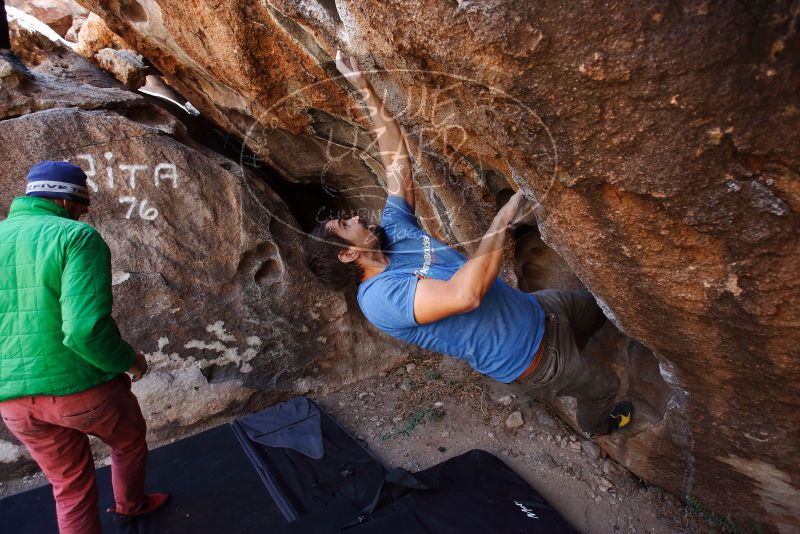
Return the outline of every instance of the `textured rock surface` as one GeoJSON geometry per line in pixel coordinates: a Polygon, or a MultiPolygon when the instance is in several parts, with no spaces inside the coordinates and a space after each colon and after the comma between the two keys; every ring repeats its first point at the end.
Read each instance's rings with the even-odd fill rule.
{"type": "Polygon", "coordinates": [[[24,191],[24,174],[33,162],[43,159],[67,159],[83,166],[91,176],[94,201],[88,221],[100,230],[112,249],[116,315],[122,332],[134,346],[148,353],[155,369],[138,387],[152,393],[152,402],[143,401],[155,431],[170,424],[189,426],[232,408],[231,403],[245,401],[254,388],[276,394],[318,389],[375,371],[387,362],[370,357],[381,352],[375,336],[360,336],[358,345],[352,343],[361,326],[359,317],[349,312],[344,298],[317,289],[299,263],[300,237],[292,231],[292,220],[283,203],[258,180],[240,173],[233,162],[206,156],[164,135],[161,131],[110,112],[55,109],[0,122],[0,141],[8,149],[0,167],[3,184],[0,205],[4,213],[12,197],[24,191]],[[47,142],[53,131],[65,133],[54,142],[47,142]],[[364,361],[346,361],[342,354],[364,361]]]}
{"type": "Polygon", "coordinates": [[[0,119],[10,118],[37,111],[57,107],[72,107],[84,109],[110,108],[125,109],[145,104],[142,97],[125,90],[113,79],[62,44],[54,42],[21,22],[11,19],[10,32],[13,49],[17,57],[6,54],[0,56],[0,119]]]}
{"type": "Polygon", "coordinates": [[[61,36],[64,37],[73,25],[73,2],[70,0],[5,0],[5,4],[22,10],[32,15],[49,26],[61,36]]]}
{"type": "Polygon", "coordinates": [[[118,49],[124,49],[129,48],[121,38],[110,31],[104,21],[96,14],[90,13],[78,32],[77,39],[77,44],[75,51],[79,54],[89,59],[93,58],[96,53],[105,48],[118,49]]]}
{"type": "MultiPolygon", "coordinates": [[[[116,319],[125,338],[148,355],[153,370],[135,386],[154,441],[176,436],[238,410],[309,390],[322,391],[376,372],[403,359],[408,351],[374,334],[343,297],[317,288],[300,264],[302,237],[284,203],[255,173],[196,144],[192,149],[164,132],[185,136],[185,130],[166,113],[146,104],[140,97],[117,88],[110,93],[93,86],[72,87],[68,73],[52,68],[48,76],[20,73],[18,64],[10,60],[0,64],[7,77],[22,76],[24,81],[9,89],[0,103],[0,138],[0,219],[5,217],[11,198],[24,193],[24,177],[32,163],[44,159],[64,159],[80,164],[91,178],[93,201],[87,221],[97,227],[111,247],[116,319]],[[21,110],[17,101],[36,94],[36,105],[21,110]],[[128,95],[122,106],[116,94],[128,95]],[[3,107],[8,103],[15,107],[13,113],[3,107]]],[[[25,456],[2,427],[0,434],[0,478],[26,467],[17,460],[25,456]]],[[[64,52],[62,64],[84,59],[64,52]]],[[[45,57],[31,47],[26,57],[45,57]]]]}
{"type": "Polygon", "coordinates": [[[109,48],[105,48],[96,53],[94,58],[99,66],[105,71],[111,74],[128,88],[134,90],[144,85],[148,71],[147,67],[139,56],[130,50],[117,50],[109,48]]]}
{"type": "Polygon", "coordinates": [[[798,298],[800,115],[797,87],[800,57],[797,3],[587,2],[568,10],[560,2],[358,2],[301,0],[185,4],[174,0],[147,2],[82,0],[199,109],[228,130],[246,138],[250,147],[293,182],[324,184],[339,191],[350,204],[372,210],[380,205],[379,178],[363,109],[344,83],[330,80],[335,46],[359,55],[372,80],[403,125],[414,154],[420,209],[433,232],[470,250],[512,180],[538,202],[541,235],[600,300],[617,327],[641,343],[621,339],[615,359],[648,379],[636,385],[657,409],[639,426],[605,447],[634,472],[681,495],[693,494],[713,510],[788,531],[800,527],[798,415],[800,302],[798,298]]]}

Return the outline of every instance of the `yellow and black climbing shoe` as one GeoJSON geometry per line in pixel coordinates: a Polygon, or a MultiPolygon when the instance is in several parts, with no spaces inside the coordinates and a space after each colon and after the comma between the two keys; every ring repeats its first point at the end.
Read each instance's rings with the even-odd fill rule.
{"type": "Polygon", "coordinates": [[[620,429],[630,424],[632,419],[633,405],[627,401],[622,401],[615,405],[609,415],[611,420],[610,425],[610,430],[612,431],[620,429]]]}

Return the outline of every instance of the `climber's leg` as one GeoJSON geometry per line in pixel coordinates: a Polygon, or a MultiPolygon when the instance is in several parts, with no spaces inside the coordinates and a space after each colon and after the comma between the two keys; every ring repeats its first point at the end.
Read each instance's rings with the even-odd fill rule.
{"type": "Polygon", "coordinates": [[[572,320],[576,323],[582,338],[588,339],[592,332],[602,325],[604,318],[588,292],[565,292],[554,290],[546,290],[533,293],[546,312],[544,350],[541,361],[531,375],[519,382],[523,392],[535,398],[546,399],[562,396],[571,396],[577,399],[577,410],[576,417],[581,430],[594,434],[604,434],[610,430],[610,415],[619,386],[620,380],[609,367],[581,354],[576,340],[572,320]]]}

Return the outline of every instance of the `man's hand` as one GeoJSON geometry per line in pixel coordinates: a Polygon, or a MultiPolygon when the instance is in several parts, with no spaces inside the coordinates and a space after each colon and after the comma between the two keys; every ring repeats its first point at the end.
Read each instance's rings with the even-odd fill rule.
{"type": "Polygon", "coordinates": [[[345,55],[337,49],[336,60],[337,69],[360,94],[365,102],[374,126],[374,131],[380,152],[381,161],[386,169],[386,191],[391,196],[398,196],[404,199],[413,210],[415,205],[410,156],[402,133],[396,120],[386,108],[370,83],[364,76],[355,59],[345,55]]]}
{"type": "Polygon", "coordinates": [[[141,379],[143,375],[147,373],[148,369],[148,365],[145,356],[142,352],[137,352],[135,360],[133,366],[126,372],[131,375],[132,382],[135,382],[141,379]]]}
{"type": "Polygon", "coordinates": [[[368,81],[367,81],[354,58],[346,56],[339,50],[336,51],[336,66],[339,71],[356,90],[363,91],[368,91],[370,88],[368,81]]]}
{"type": "Polygon", "coordinates": [[[471,311],[479,306],[483,298],[497,278],[502,263],[504,246],[509,226],[524,223],[526,218],[532,215],[533,209],[522,193],[518,190],[498,212],[476,250],[468,261],[447,281],[423,279],[417,282],[416,291],[414,295],[414,319],[419,324],[426,324],[451,316],[471,311]]]}
{"type": "Polygon", "coordinates": [[[507,226],[513,227],[523,224],[535,224],[533,217],[533,207],[523,194],[521,190],[515,193],[499,211],[497,217],[507,226]]]}

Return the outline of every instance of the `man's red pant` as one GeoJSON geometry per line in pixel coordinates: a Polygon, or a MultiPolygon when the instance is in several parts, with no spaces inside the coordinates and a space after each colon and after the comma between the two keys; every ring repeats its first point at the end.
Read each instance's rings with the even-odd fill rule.
{"type": "Polygon", "coordinates": [[[118,513],[132,513],[143,503],[147,445],[145,440],[146,426],[137,400],[131,391],[131,381],[127,375],[123,374],[114,380],[79,393],[63,396],[40,396],[26,397],[0,402],[0,413],[9,430],[25,445],[52,485],[56,504],[60,534],[101,534],[101,529],[93,459],[87,434],[95,435],[109,445],[112,451],[112,483],[118,513]]]}

